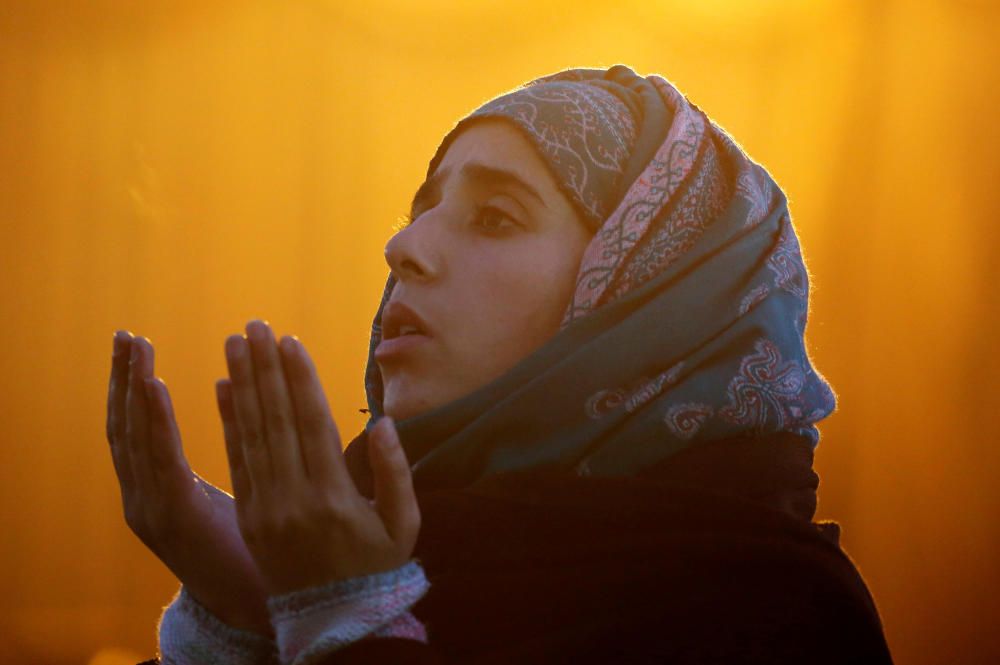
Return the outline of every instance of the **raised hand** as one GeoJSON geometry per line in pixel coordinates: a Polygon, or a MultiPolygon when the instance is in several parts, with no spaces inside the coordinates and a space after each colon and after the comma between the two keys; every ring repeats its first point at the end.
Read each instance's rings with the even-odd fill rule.
{"type": "Polygon", "coordinates": [[[390,570],[406,563],[412,554],[420,527],[420,515],[408,463],[391,419],[382,418],[372,432],[370,459],[375,480],[375,500],[370,503],[355,487],[344,462],[339,434],[312,361],[297,338],[283,337],[279,349],[269,325],[256,319],[246,326],[247,336],[232,335],[225,342],[230,379],[217,382],[217,394],[224,430],[240,529],[271,594],[280,594],[336,580],[390,570]]]}
{"type": "Polygon", "coordinates": [[[232,497],[193,474],[183,454],[181,441],[166,384],[153,377],[154,349],[148,340],[122,330],[115,333],[107,408],[107,436],[120,485],[126,523],[142,542],[172,571],[194,598],[228,625],[273,636],[266,607],[266,593],[262,577],[239,531],[232,497]]]}

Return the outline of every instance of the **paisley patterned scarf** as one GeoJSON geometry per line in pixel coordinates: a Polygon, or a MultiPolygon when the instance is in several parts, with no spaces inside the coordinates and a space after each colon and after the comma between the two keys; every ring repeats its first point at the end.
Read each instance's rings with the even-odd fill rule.
{"type": "MultiPolygon", "coordinates": [[[[575,290],[557,334],[501,377],[453,402],[396,424],[419,488],[460,487],[497,472],[542,468],[568,470],[580,475],[630,476],[689,447],[726,438],[788,432],[816,447],[820,436],[815,424],[835,410],[835,396],[825,379],[812,367],[803,341],[808,311],[809,279],[784,195],[769,174],[667,80],[658,76],[640,77],[621,64],[607,70],[574,69],[538,79],[485,104],[449,131],[428,168],[430,176],[453,138],[466,125],[484,117],[506,117],[534,143],[563,190],[595,232],[581,262],[575,290]]],[[[381,316],[396,281],[390,276],[373,323],[366,376],[369,422],[345,453],[355,479],[368,477],[366,434],[382,414],[382,381],[373,353],[381,338],[381,316]]]]}

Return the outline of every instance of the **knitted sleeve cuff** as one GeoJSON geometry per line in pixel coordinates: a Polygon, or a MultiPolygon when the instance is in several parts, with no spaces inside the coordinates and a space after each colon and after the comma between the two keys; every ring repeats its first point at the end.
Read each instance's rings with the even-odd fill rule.
{"type": "Polygon", "coordinates": [[[426,592],[430,586],[419,563],[412,560],[397,569],[369,575],[341,580],[269,598],[267,603],[276,636],[282,665],[306,665],[347,644],[369,636],[406,638],[427,642],[425,627],[408,611],[426,592]]]}
{"type": "Polygon", "coordinates": [[[235,628],[224,623],[193,598],[183,586],[161,615],[158,627],[160,662],[165,665],[278,665],[278,653],[274,641],[256,633],[235,628]]]}

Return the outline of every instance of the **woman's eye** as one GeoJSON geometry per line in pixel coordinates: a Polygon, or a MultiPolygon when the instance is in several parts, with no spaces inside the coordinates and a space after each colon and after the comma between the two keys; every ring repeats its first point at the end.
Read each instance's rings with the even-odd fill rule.
{"type": "Polygon", "coordinates": [[[477,206],[475,214],[475,224],[488,232],[494,233],[508,230],[516,228],[520,225],[511,218],[508,214],[493,206],[477,206]],[[502,224],[505,219],[510,223],[505,227],[502,224]]]}

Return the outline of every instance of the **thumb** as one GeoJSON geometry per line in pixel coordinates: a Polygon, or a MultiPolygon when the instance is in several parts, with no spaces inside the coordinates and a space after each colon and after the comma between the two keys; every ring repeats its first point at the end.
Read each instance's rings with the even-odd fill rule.
{"type": "Polygon", "coordinates": [[[393,541],[411,551],[415,545],[421,522],[419,508],[413,486],[411,470],[393,420],[384,416],[374,426],[369,444],[369,455],[374,477],[375,507],[393,541]]]}

